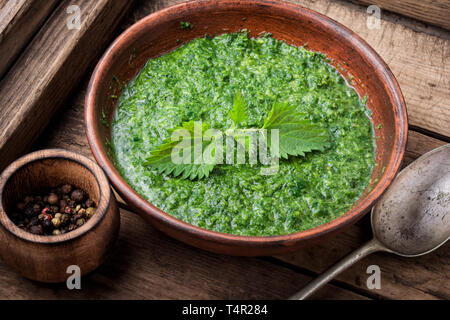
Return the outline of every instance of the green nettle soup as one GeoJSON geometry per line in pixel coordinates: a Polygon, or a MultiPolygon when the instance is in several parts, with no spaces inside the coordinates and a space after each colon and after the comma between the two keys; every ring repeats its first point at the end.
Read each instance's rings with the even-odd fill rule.
{"type": "Polygon", "coordinates": [[[116,164],[121,174],[132,187],[147,200],[174,217],[194,225],[215,231],[240,235],[264,236],[288,234],[312,228],[330,221],[348,211],[368,186],[375,161],[373,129],[365,104],[323,54],[290,45],[266,35],[259,38],[250,38],[245,31],[213,37],[198,38],[165,55],[149,60],[143,69],[124,89],[118,101],[118,107],[113,121],[111,145],[116,164]],[[299,155],[279,159],[279,168],[275,174],[263,175],[259,172],[264,164],[217,164],[207,177],[189,179],[159,171],[147,162],[149,155],[172,136],[170,130],[190,121],[201,121],[209,127],[224,131],[235,126],[230,116],[237,94],[246,102],[246,116],[241,128],[262,128],[276,103],[292,106],[294,112],[316,128],[326,132],[330,139],[324,148],[299,155]]]}

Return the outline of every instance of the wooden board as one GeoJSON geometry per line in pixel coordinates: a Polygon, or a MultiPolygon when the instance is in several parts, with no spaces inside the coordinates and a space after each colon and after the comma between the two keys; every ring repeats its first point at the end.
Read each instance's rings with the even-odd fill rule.
{"type": "MultiPolygon", "coordinates": [[[[69,298],[193,298],[285,298],[303,285],[307,274],[312,275],[320,272],[370,237],[370,228],[368,216],[331,240],[294,254],[268,258],[238,258],[216,255],[188,247],[156,231],[129,212],[122,210],[122,228],[120,239],[110,260],[97,271],[84,280],[86,284],[80,292],[69,292],[58,286],[48,286],[32,283],[16,275],[0,263],[0,297],[36,298],[40,297],[69,298]]],[[[347,296],[349,289],[366,297],[375,297],[391,299],[450,299],[450,251],[448,245],[431,254],[420,258],[408,259],[386,254],[376,254],[361,261],[333,282],[334,286],[347,289],[338,291],[337,287],[329,287],[318,293],[320,298],[333,298],[347,296]],[[381,290],[369,290],[365,285],[367,277],[366,269],[369,264],[378,264],[382,269],[381,290]]],[[[345,3],[332,3],[322,0],[312,1],[299,1],[304,5],[333,17],[365,37],[367,41],[375,43],[387,37],[394,42],[409,34],[408,40],[421,42],[416,51],[404,51],[410,44],[389,44],[387,50],[382,43],[377,45],[384,50],[383,56],[390,66],[397,66],[397,78],[402,75],[402,64],[406,65],[401,85],[407,101],[414,101],[418,96],[416,84],[406,81],[412,76],[420,83],[426,83],[437,71],[443,79],[446,75],[442,69],[420,65],[417,61],[421,59],[427,61],[428,53],[424,48],[437,48],[440,61],[445,61],[446,55],[438,50],[438,43],[448,44],[447,35],[438,30],[431,29],[423,30],[421,26],[402,20],[383,20],[382,26],[388,29],[372,33],[365,31],[363,7],[345,3]],[[403,62],[398,56],[406,57],[403,62]],[[384,32],[383,38],[377,33],[384,32]]],[[[64,104],[64,108],[53,120],[33,148],[60,147],[73,150],[92,157],[83,130],[83,102],[86,81],[73,97],[64,104]]],[[[444,106],[450,106],[448,88],[437,84],[424,89],[439,90],[441,99],[437,105],[425,100],[424,108],[437,109],[438,116],[425,112],[419,113],[408,105],[409,115],[416,119],[418,127],[433,130],[434,126],[446,133],[450,117],[444,106]]],[[[422,154],[446,142],[410,129],[405,160],[406,165],[422,154]]],[[[139,2],[121,28],[126,28],[134,21],[157,9],[180,1],[161,0],[139,2]]]]}
{"type": "MultiPolygon", "coordinates": [[[[369,296],[393,299],[409,298],[414,299],[428,299],[445,297],[450,298],[450,288],[437,287],[440,281],[449,277],[450,255],[448,248],[443,247],[431,255],[413,260],[408,260],[390,255],[380,254],[365,259],[337,279],[342,282],[355,288],[369,296]],[[382,292],[373,292],[364,287],[367,276],[366,269],[369,264],[379,264],[382,270],[382,292]]],[[[310,272],[318,273],[370,238],[369,220],[367,216],[363,221],[340,234],[334,239],[291,255],[276,257],[280,260],[293,266],[294,271],[299,267],[310,272]]],[[[93,159],[83,129],[84,124],[83,119],[84,96],[86,83],[74,98],[65,104],[64,112],[58,115],[35,145],[33,149],[52,148],[56,147],[76,151],[93,159]]],[[[408,164],[424,153],[444,144],[441,140],[435,139],[414,131],[410,130],[404,164],[408,164]]],[[[126,262],[116,259],[116,269],[126,262]]],[[[127,208],[126,204],[122,203],[122,208],[127,208]]],[[[127,211],[123,211],[123,217],[127,215],[127,211]]],[[[135,241],[144,241],[137,237],[135,241]]],[[[144,224],[143,220],[138,223],[144,224]]],[[[166,250],[171,251],[172,247],[166,250]]]]}
{"type": "MultiPolygon", "coordinates": [[[[0,298],[5,299],[156,299],[283,299],[292,294],[312,278],[282,266],[256,258],[242,258],[217,255],[196,249],[169,238],[146,224],[133,213],[121,211],[121,229],[118,241],[106,262],[96,271],[82,279],[82,290],[68,290],[64,284],[40,284],[26,279],[17,274],[0,261],[0,298]]],[[[367,299],[366,297],[328,284],[324,290],[317,294],[314,298],[341,299],[367,299]]]]}
{"type": "MultiPolygon", "coordinates": [[[[436,134],[450,142],[450,126],[448,121],[450,114],[450,32],[432,26],[428,27],[409,18],[403,18],[388,12],[382,13],[380,29],[368,29],[367,24],[367,6],[356,5],[351,3],[325,0],[287,0],[326,15],[341,23],[355,32],[370,44],[388,64],[399,82],[406,101],[410,125],[436,134]]],[[[156,0],[139,2],[139,10],[133,11],[131,19],[126,22],[124,27],[152,12],[177,3],[183,2],[183,0],[156,0]]]]}
{"type": "Polygon", "coordinates": [[[382,9],[394,12],[409,17],[450,30],[450,1],[446,0],[348,0],[350,1],[368,6],[371,5],[377,5],[382,9]]]}
{"type": "Polygon", "coordinates": [[[110,41],[115,28],[131,3],[131,1],[123,1],[103,0],[95,1],[79,0],[71,1],[65,0],[56,10],[0,83],[0,152],[2,156],[0,160],[0,170],[28,148],[45,127],[52,115],[87,71],[98,58],[110,41]],[[81,29],[69,29],[66,24],[68,16],[66,9],[69,5],[79,5],[81,13],[81,29]]]}
{"type": "Polygon", "coordinates": [[[0,3],[0,57],[0,78],[1,78],[17,56],[39,28],[60,0],[49,0],[45,1],[33,0],[6,0],[0,3]]]}
{"type": "Polygon", "coordinates": [[[450,127],[449,123],[450,113],[450,33],[433,27],[424,28],[419,24],[401,17],[386,13],[381,16],[381,29],[368,29],[366,7],[351,4],[345,5],[341,3],[324,0],[313,1],[309,0],[292,1],[327,15],[353,30],[373,47],[387,63],[398,80],[406,101],[409,120],[410,125],[437,133],[448,138],[450,137],[450,127]]]}

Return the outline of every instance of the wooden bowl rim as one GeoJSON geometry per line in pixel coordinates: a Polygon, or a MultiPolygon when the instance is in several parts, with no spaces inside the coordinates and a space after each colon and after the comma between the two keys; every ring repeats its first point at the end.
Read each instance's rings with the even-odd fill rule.
{"type": "Polygon", "coordinates": [[[91,150],[96,160],[105,171],[111,182],[125,200],[130,203],[139,211],[151,216],[170,229],[176,229],[195,238],[199,238],[204,241],[220,243],[237,247],[284,246],[294,245],[299,242],[315,239],[338,230],[356,221],[368,212],[379,197],[383,194],[395,177],[400,167],[405,152],[408,128],[406,105],[398,83],[390,69],[377,53],[360,37],[351,30],[330,18],[317,12],[292,3],[266,0],[255,0],[238,3],[242,6],[269,6],[288,13],[292,16],[296,14],[314,21],[324,26],[327,30],[334,29],[343,39],[344,37],[356,47],[360,48],[361,53],[375,68],[380,78],[385,82],[389,94],[394,102],[394,114],[395,132],[393,152],[382,176],[372,190],[363,198],[359,198],[351,209],[327,223],[308,230],[283,235],[265,236],[244,236],[218,232],[198,227],[178,219],[164,212],[146,200],[127,184],[110,160],[102,146],[97,128],[98,118],[96,114],[95,98],[107,73],[108,68],[112,65],[118,51],[123,46],[127,46],[127,42],[132,40],[137,32],[146,25],[156,25],[162,21],[167,21],[175,17],[182,20],[177,13],[195,9],[201,10],[205,3],[213,4],[223,10],[236,6],[236,1],[228,0],[217,2],[212,0],[191,1],[171,6],[153,13],[139,20],[119,35],[106,51],[98,63],[91,77],[85,99],[85,125],[86,133],[91,150]]]}
{"type": "Polygon", "coordinates": [[[24,240],[35,243],[44,244],[52,244],[61,243],[74,240],[81,237],[88,232],[96,228],[105,215],[110,205],[111,197],[111,189],[107,178],[102,169],[93,161],[82,155],[63,149],[46,149],[30,153],[19,158],[9,165],[0,176],[0,224],[8,231],[14,235],[24,240]],[[9,180],[17,171],[33,163],[48,159],[61,160],[68,160],[76,163],[87,169],[95,179],[99,189],[99,200],[95,213],[90,220],[78,229],[60,235],[35,235],[19,228],[9,218],[3,205],[3,191],[9,180]]]}

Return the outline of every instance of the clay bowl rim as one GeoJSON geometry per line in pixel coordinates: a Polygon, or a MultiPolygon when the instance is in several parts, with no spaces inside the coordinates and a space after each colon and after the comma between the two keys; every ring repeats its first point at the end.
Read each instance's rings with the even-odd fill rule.
{"type": "Polygon", "coordinates": [[[4,228],[15,236],[26,241],[45,245],[50,244],[58,244],[74,240],[79,238],[96,228],[105,216],[112,200],[111,189],[108,180],[105,174],[98,164],[84,156],[68,150],[60,149],[46,149],[33,152],[25,155],[12,162],[3,172],[0,176],[0,223],[4,228]],[[73,231],[58,235],[35,235],[21,229],[11,221],[3,205],[3,193],[11,177],[19,170],[36,162],[47,159],[60,160],[68,160],[80,165],[87,169],[95,180],[99,189],[99,200],[95,213],[90,220],[81,227],[73,231]]]}
{"type": "Polygon", "coordinates": [[[182,9],[200,9],[204,3],[213,3],[223,8],[227,5],[237,5],[235,1],[225,0],[218,3],[211,1],[192,1],[179,4],[157,11],[141,19],[120,34],[110,46],[99,61],[91,77],[85,99],[85,125],[86,133],[91,150],[96,160],[105,171],[111,182],[124,199],[142,215],[144,213],[169,229],[174,229],[204,241],[219,243],[241,247],[251,247],[288,245],[314,239],[335,232],[356,221],[366,214],[388,187],[395,177],[400,167],[405,152],[408,128],[406,105],[398,83],[390,69],[377,53],[361,38],[348,28],[328,17],[317,12],[291,3],[265,0],[246,2],[245,5],[260,5],[271,6],[305,16],[331,28],[337,29],[342,36],[350,39],[354,47],[359,46],[365,58],[375,66],[383,77],[382,81],[386,83],[394,103],[393,108],[395,128],[394,144],[392,148],[393,152],[387,164],[386,169],[378,182],[364,198],[359,198],[352,208],[339,217],[332,220],[327,223],[308,230],[283,235],[265,236],[244,236],[218,232],[198,227],[178,219],[164,212],[146,200],[127,184],[108,157],[106,152],[103,148],[97,126],[100,120],[96,114],[97,107],[95,101],[97,93],[101,91],[102,83],[105,79],[109,67],[114,64],[116,53],[124,46],[128,46],[135,33],[148,24],[153,24],[160,19],[173,15],[182,9]]]}

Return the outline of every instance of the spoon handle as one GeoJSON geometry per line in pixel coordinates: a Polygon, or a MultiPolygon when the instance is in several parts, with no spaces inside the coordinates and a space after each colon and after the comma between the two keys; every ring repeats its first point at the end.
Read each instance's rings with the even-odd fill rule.
{"type": "Polygon", "coordinates": [[[386,250],[386,248],[375,239],[372,239],[345,257],[329,269],[314,280],[309,283],[301,290],[289,298],[289,300],[302,300],[308,297],[317,290],[319,289],[344,270],[352,265],[359,260],[368,255],[374,252],[379,251],[386,250]]]}

